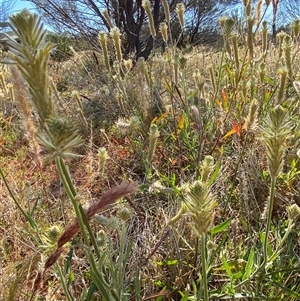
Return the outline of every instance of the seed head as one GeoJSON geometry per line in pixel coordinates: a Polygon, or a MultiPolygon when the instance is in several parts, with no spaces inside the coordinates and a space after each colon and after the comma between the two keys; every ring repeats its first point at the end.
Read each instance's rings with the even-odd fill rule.
{"type": "Polygon", "coordinates": [[[293,204],[289,206],[286,209],[288,213],[288,216],[290,220],[295,220],[300,214],[300,208],[297,204],[293,204]]]}
{"type": "Polygon", "coordinates": [[[182,29],[183,29],[185,24],[184,15],[185,11],[185,7],[183,3],[178,3],[176,6],[176,10],[179,21],[180,24],[182,29]]]}
{"type": "Polygon", "coordinates": [[[107,151],[105,147],[100,147],[98,150],[98,158],[100,162],[105,162],[109,157],[107,151]]]}
{"type": "Polygon", "coordinates": [[[277,101],[278,104],[281,104],[284,99],[283,98],[284,94],[286,89],[285,88],[288,72],[289,71],[285,68],[280,68],[278,71],[280,78],[280,84],[278,92],[277,101]]]}
{"type": "Polygon", "coordinates": [[[288,75],[291,80],[292,80],[293,76],[292,61],[292,48],[293,46],[292,37],[288,35],[285,35],[284,40],[283,38],[282,46],[285,62],[286,66],[288,70],[288,75]]]}
{"type": "Polygon", "coordinates": [[[100,173],[103,173],[106,161],[110,158],[109,157],[108,153],[105,147],[100,147],[98,150],[98,164],[100,173]]]}
{"type": "Polygon", "coordinates": [[[132,214],[130,210],[131,209],[126,208],[128,207],[124,207],[120,209],[119,209],[117,213],[117,215],[121,220],[125,222],[125,221],[129,220],[132,214]]]}
{"type": "Polygon", "coordinates": [[[291,25],[292,33],[292,37],[293,39],[297,39],[300,33],[300,20],[298,19],[296,20],[294,20],[291,25]]]}
{"type": "Polygon", "coordinates": [[[127,59],[129,60],[125,60],[123,61],[124,65],[125,68],[127,73],[132,69],[133,63],[131,59],[127,59]]]}
{"type": "Polygon", "coordinates": [[[256,24],[259,25],[261,21],[261,13],[263,2],[263,0],[259,0],[256,7],[256,24]]]}
{"type": "Polygon", "coordinates": [[[163,39],[166,44],[168,41],[168,27],[166,23],[165,22],[161,22],[163,23],[160,23],[159,29],[161,33],[163,39]]]}
{"type": "Polygon", "coordinates": [[[162,4],[164,9],[165,15],[166,20],[167,24],[170,24],[170,10],[169,5],[167,0],[162,0],[162,4]]]}
{"type": "Polygon", "coordinates": [[[97,238],[96,238],[98,246],[101,247],[105,245],[106,239],[106,235],[104,230],[100,230],[97,235],[97,238]]]}
{"type": "Polygon", "coordinates": [[[106,9],[102,11],[102,13],[105,19],[109,25],[110,29],[112,29],[114,27],[112,23],[111,19],[107,10],[106,9]]]}
{"type": "Polygon", "coordinates": [[[215,167],[214,162],[214,158],[211,156],[207,155],[201,163],[200,165],[201,173],[201,181],[205,183],[206,181],[207,183],[210,173],[213,171],[215,167]]]}
{"type": "Polygon", "coordinates": [[[282,170],[284,157],[285,145],[287,138],[289,138],[293,127],[293,125],[289,118],[288,111],[278,104],[275,108],[271,109],[266,119],[265,120],[264,124],[261,128],[262,132],[262,138],[264,142],[269,165],[269,171],[271,178],[277,178],[282,170]]]}
{"type": "Polygon", "coordinates": [[[257,119],[258,103],[256,99],[253,99],[251,102],[248,114],[245,120],[245,130],[249,132],[251,130],[252,130],[256,129],[257,125],[257,119]]]}
{"type": "Polygon", "coordinates": [[[105,65],[107,70],[109,71],[111,70],[110,66],[108,50],[107,43],[107,35],[104,31],[100,31],[98,37],[99,42],[101,46],[103,52],[105,65]]]}
{"type": "Polygon", "coordinates": [[[142,5],[143,9],[144,8],[149,20],[150,31],[153,38],[157,37],[156,36],[156,31],[155,29],[153,17],[151,11],[151,5],[149,0],[143,0],[142,5]]]}
{"type": "Polygon", "coordinates": [[[49,152],[45,159],[47,161],[51,161],[58,157],[69,159],[80,156],[72,152],[72,149],[81,145],[83,141],[81,137],[78,133],[77,127],[72,121],[62,118],[54,117],[48,120],[44,131],[37,134],[39,144],[49,152]]]}
{"type": "Polygon", "coordinates": [[[5,77],[5,76],[4,72],[0,72],[0,80],[2,87],[3,90],[6,95],[8,91],[6,82],[5,77]]]}
{"type": "Polygon", "coordinates": [[[122,61],[121,41],[120,38],[121,34],[119,28],[115,27],[114,27],[110,30],[110,35],[112,38],[114,46],[115,49],[118,62],[121,63],[122,61]]]}
{"type": "Polygon", "coordinates": [[[119,118],[117,122],[116,123],[117,128],[119,129],[120,133],[124,134],[128,134],[131,133],[138,128],[139,128],[140,124],[140,121],[138,117],[136,116],[131,116],[129,120],[127,119],[119,118]]]}
{"type": "Polygon", "coordinates": [[[213,222],[214,212],[214,208],[216,207],[217,203],[213,195],[211,194],[209,186],[201,181],[197,180],[190,186],[190,190],[188,194],[184,197],[186,205],[190,212],[190,214],[195,224],[192,227],[198,236],[201,236],[206,233],[209,229],[213,222]]]}
{"type": "Polygon", "coordinates": [[[51,253],[56,249],[56,245],[60,235],[61,235],[62,231],[62,227],[58,225],[54,225],[50,227],[49,227],[42,236],[43,245],[39,246],[47,253],[51,253]]]}
{"type": "Polygon", "coordinates": [[[149,143],[149,148],[148,155],[147,159],[150,164],[152,161],[156,145],[157,140],[160,135],[158,128],[156,124],[151,124],[150,128],[149,137],[150,142],[149,143]]]}

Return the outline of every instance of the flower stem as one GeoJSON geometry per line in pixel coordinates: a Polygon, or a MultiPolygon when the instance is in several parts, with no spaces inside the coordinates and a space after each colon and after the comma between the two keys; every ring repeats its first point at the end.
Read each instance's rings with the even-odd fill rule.
{"type": "Polygon", "coordinates": [[[71,295],[70,294],[67,284],[65,280],[65,276],[62,271],[59,264],[57,263],[55,263],[55,267],[59,275],[60,281],[61,284],[65,295],[68,301],[74,301],[71,295]]]}
{"type": "Polygon", "coordinates": [[[59,157],[55,159],[58,171],[59,171],[60,177],[62,181],[68,195],[71,200],[72,204],[74,208],[75,212],[81,231],[82,234],[86,243],[88,242],[88,238],[86,234],[85,229],[84,223],[82,217],[78,203],[75,197],[76,197],[76,192],[66,166],[65,165],[63,159],[59,157]]]}
{"type": "Polygon", "coordinates": [[[262,268],[267,264],[268,258],[267,249],[268,241],[268,237],[271,224],[272,213],[273,209],[275,195],[276,177],[272,177],[271,180],[271,185],[269,202],[268,211],[267,222],[265,231],[264,246],[263,244],[264,258],[262,265],[261,263],[261,268],[262,268]]]}
{"type": "Polygon", "coordinates": [[[207,301],[209,300],[208,288],[207,273],[207,267],[206,248],[206,234],[202,234],[201,239],[201,253],[202,271],[202,280],[203,278],[202,285],[203,293],[204,299],[202,300],[207,301]]]}

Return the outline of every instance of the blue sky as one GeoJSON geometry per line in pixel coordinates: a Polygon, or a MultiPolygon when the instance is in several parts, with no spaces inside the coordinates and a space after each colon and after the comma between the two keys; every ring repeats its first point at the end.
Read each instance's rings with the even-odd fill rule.
{"type": "Polygon", "coordinates": [[[27,8],[31,10],[34,8],[34,5],[31,3],[27,1],[21,0],[17,0],[15,5],[12,9],[12,12],[16,12],[21,10],[25,8],[27,8]]]}
{"type": "MultiPolygon", "coordinates": [[[[13,6],[11,10],[11,14],[16,13],[20,11],[25,8],[26,8],[33,12],[35,11],[35,7],[31,2],[24,0],[17,0],[14,6],[13,6]]],[[[50,29],[51,28],[46,25],[45,26],[46,29],[50,29]]],[[[1,0],[0,1],[1,3],[1,0]]]]}

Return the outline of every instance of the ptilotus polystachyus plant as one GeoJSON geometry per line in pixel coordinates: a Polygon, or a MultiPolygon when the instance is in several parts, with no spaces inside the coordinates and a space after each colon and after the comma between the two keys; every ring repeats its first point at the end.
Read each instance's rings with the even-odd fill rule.
{"type": "Polygon", "coordinates": [[[280,68],[278,71],[278,73],[280,77],[280,83],[278,93],[277,100],[277,104],[281,104],[284,99],[283,99],[285,91],[286,91],[285,86],[286,88],[286,83],[288,74],[288,70],[285,68],[280,68]]]}
{"type": "Polygon", "coordinates": [[[12,62],[16,64],[17,67],[28,84],[29,91],[32,97],[32,101],[34,105],[39,118],[40,125],[43,127],[45,124],[47,119],[56,114],[54,104],[52,98],[52,94],[47,73],[47,65],[51,50],[52,50],[52,44],[48,42],[44,44],[44,40],[46,32],[43,28],[43,24],[37,14],[31,14],[29,11],[25,10],[20,13],[14,15],[10,17],[10,24],[11,28],[17,36],[20,41],[20,43],[9,37],[9,44],[11,52],[11,56],[12,62]]]}
{"type": "Polygon", "coordinates": [[[107,9],[104,9],[102,12],[103,15],[105,19],[108,24],[110,29],[112,29],[114,27],[109,14],[107,9]]]}
{"type": "Polygon", "coordinates": [[[258,101],[255,99],[253,99],[250,104],[250,105],[247,117],[245,119],[245,129],[248,133],[251,130],[255,130],[257,126],[257,117],[259,105],[258,107],[258,101]]]}
{"type": "Polygon", "coordinates": [[[180,190],[182,193],[183,202],[181,203],[181,207],[178,213],[174,217],[169,220],[168,224],[173,225],[180,219],[185,216],[188,216],[192,218],[193,222],[191,226],[197,236],[200,237],[208,232],[213,222],[214,218],[214,210],[217,205],[217,201],[211,191],[211,187],[209,183],[209,178],[210,174],[214,171],[215,167],[213,158],[210,156],[206,156],[204,160],[200,164],[199,168],[201,171],[201,175],[200,179],[193,182],[193,183],[184,185],[180,190]]]}
{"type": "Polygon", "coordinates": [[[72,121],[62,117],[58,117],[56,107],[52,95],[52,87],[48,75],[48,61],[50,53],[53,48],[51,42],[44,43],[46,32],[43,28],[43,24],[37,14],[32,14],[26,10],[23,11],[10,17],[10,26],[20,41],[19,43],[11,38],[9,40],[11,63],[15,64],[18,69],[27,83],[33,106],[38,117],[38,128],[36,136],[40,145],[50,153],[45,159],[50,161],[58,157],[71,158],[77,156],[72,149],[82,144],[82,140],[77,130],[77,125],[72,121]]]}
{"type": "MultiPolygon", "coordinates": [[[[276,181],[280,174],[282,170],[284,162],[284,158],[286,146],[286,141],[291,134],[293,128],[293,124],[289,115],[288,110],[279,105],[275,106],[277,107],[272,108],[267,116],[261,129],[262,133],[262,139],[264,143],[266,151],[266,155],[268,160],[268,165],[269,173],[271,180],[271,185],[270,200],[266,204],[264,211],[262,215],[263,219],[268,216],[267,228],[266,232],[270,231],[269,230],[270,224],[274,202],[274,197],[276,181]]],[[[266,262],[266,256],[265,259],[266,262]]]]}
{"type": "Polygon", "coordinates": [[[7,86],[5,78],[5,76],[4,72],[0,72],[0,81],[2,88],[4,92],[4,94],[7,94],[8,92],[7,86]]]}
{"type": "Polygon", "coordinates": [[[159,29],[159,30],[165,43],[167,44],[168,42],[168,27],[166,23],[167,22],[162,22],[161,24],[160,22],[159,29]]]}
{"type": "Polygon", "coordinates": [[[70,120],[64,118],[56,117],[52,117],[47,120],[46,126],[43,131],[37,133],[38,142],[48,153],[45,159],[46,163],[56,159],[57,157],[61,157],[67,159],[71,159],[80,156],[72,151],[72,149],[82,144],[83,141],[81,137],[78,133],[77,125],[70,120]]]}
{"type": "Polygon", "coordinates": [[[102,50],[104,58],[105,65],[108,72],[112,71],[111,70],[109,58],[107,43],[107,36],[106,32],[102,31],[100,31],[98,37],[98,39],[100,43],[102,50]]]}
{"type": "Polygon", "coordinates": [[[103,175],[106,161],[109,159],[109,156],[107,151],[105,147],[100,147],[98,150],[98,168],[99,172],[103,175]]]}
{"type": "Polygon", "coordinates": [[[157,125],[153,124],[150,126],[149,137],[149,149],[147,159],[148,163],[151,164],[154,154],[156,146],[156,144],[157,140],[160,135],[157,125]]]}
{"type": "Polygon", "coordinates": [[[261,21],[261,14],[262,10],[263,0],[259,0],[256,7],[255,16],[256,22],[256,26],[259,26],[261,21]]]}
{"type": "Polygon", "coordinates": [[[232,58],[232,52],[231,47],[229,42],[235,22],[232,18],[229,18],[225,16],[219,19],[219,22],[222,28],[222,32],[224,40],[224,47],[226,50],[230,58],[231,56],[232,58]]]}
{"type": "Polygon", "coordinates": [[[176,6],[176,10],[178,19],[181,27],[183,30],[185,23],[184,17],[185,7],[183,3],[182,3],[178,3],[176,6]]]}
{"type": "Polygon", "coordinates": [[[293,78],[292,59],[292,50],[293,44],[291,36],[287,35],[285,35],[283,40],[282,45],[284,57],[285,64],[287,69],[288,69],[288,76],[291,81],[293,78]]]}
{"type": "Polygon", "coordinates": [[[286,145],[286,139],[290,136],[293,126],[288,111],[278,104],[275,108],[271,109],[264,122],[264,124],[261,128],[262,132],[262,138],[266,148],[266,153],[268,160],[269,171],[271,178],[276,178],[279,176],[283,166],[284,157],[284,153],[286,145]]]}
{"type": "Polygon", "coordinates": [[[267,48],[268,32],[268,25],[267,21],[263,21],[262,24],[262,34],[263,38],[262,41],[263,49],[262,49],[264,54],[266,54],[267,48]]]}
{"type": "Polygon", "coordinates": [[[117,60],[119,63],[120,64],[122,63],[123,55],[122,56],[121,42],[120,38],[121,34],[119,28],[115,27],[113,27],[110,31],[110,35],[112,39],[114,47],[116,54],[117,60]]]}
{"type": "Polygon", "coordinates": [[[296,20],[294,20],[291,24],[292,35],[292,39],[295,40],[299,37],[300,33],[300,20],[298,19],[296,20]]]}
{"type": "Polygon", "coordinates": [[[151,11],[151,5],[149,0],[143,0],[142,5],[147,15],[149,22],[150,32],[153,38],[157,37],[156,36],[156,31],[154,23],[154,20],[151,11]]]}

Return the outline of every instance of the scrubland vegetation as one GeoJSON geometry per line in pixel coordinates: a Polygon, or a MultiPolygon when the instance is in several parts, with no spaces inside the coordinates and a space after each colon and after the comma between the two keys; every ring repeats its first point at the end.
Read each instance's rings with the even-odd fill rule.
{"type": "MultiPolygon", "coordinates": [[[[113,28],[109,34],[100,31],[98,39],[102,51],[65,49],[68,59],[64,60],[50,42],[44,43],[45,34],[39,16],[25,12],[12,16],[9,22],[22,43],[11,41],[11,53],[2,55],[5,63],[1,67],[1,152],[0,162],[1,182],[0,222],[1,244],[0,300],[163,300],[300,300],[299,192],[300,146],[299,140],[300,122],[299,38],[300,24],[297,20],[292,24],[290,34],[280,32],[272,43],[268,35],[269,28],[258,13],[251,15],[251,9],[244,9],[247,14],[247,31],[245,37],[236,34],[234,20],[225,17],[220,20],[224,43],[222,50],[200,48],[180,49],[168,34],[168,22],[159,27],[166,47],[163,51],[155,50],[147,61],[123,56],[118,29],[113,28]]],[[[184,7],[179,5],[176,11],[182,28],[184,7]]],[[[151,26],[151,14],[148,10],[151,34],[155,36],[156,27],[151,26]]]]}

